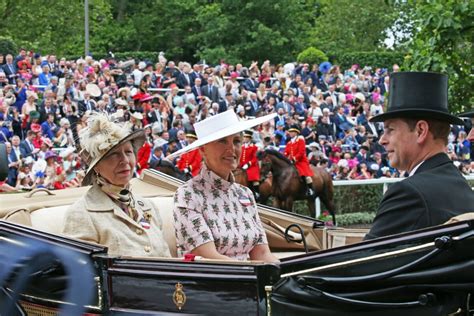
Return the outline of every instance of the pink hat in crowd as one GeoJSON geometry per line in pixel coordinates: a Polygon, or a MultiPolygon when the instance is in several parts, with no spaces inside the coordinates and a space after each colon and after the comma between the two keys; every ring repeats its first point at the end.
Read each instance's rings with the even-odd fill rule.
{"type": "Polygon", "coordinates": [[[34,123],[32,124],[31,125],[31,130],[35,133],[37,133],[41,131],[41,126],[39,124],[35,123],[34,123]]]}

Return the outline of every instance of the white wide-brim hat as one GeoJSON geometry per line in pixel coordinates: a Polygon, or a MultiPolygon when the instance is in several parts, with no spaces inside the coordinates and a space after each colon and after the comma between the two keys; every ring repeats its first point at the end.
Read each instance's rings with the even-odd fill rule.
{"type": "Polygon", "coordinates": [[[65,158],[76,151],[76,148],[74,147],[69,147],[67,148],[62,151],[61,150],[60,156],[63,158],[65,158]]]}
{"type": "Polygon", "coordinates": [[[128,106],[128,102],[125,100],[121,98],[117,98],[116,100],[115,98],[115,102],[114,100],[116,106],[128,106]]]}
{"type": "Polygon", "coordinates": [[[253,119],[250,120],[240,121],[233,110],[228,110],[196,123],[193,126],[198,139],[191,144],[167,157],[167,158],[171,159],[185,153],[211,142],[246,130],[263,123],[274,118],[278,114],[274,113],[253,119]]]}
{"type": "Polygon", "coordinates": [[[87,92],[93,97],[99,97],[101,95],[101,91],[98,85],[91,83],[90,83],[86,85],[86,92],[87,92]]]}

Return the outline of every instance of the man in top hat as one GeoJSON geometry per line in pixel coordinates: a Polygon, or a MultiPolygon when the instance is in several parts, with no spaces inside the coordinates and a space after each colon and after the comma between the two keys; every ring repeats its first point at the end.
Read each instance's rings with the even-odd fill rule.
{"type": "Polygon", "coordinates": [[[300,130],[297,125],[293,125],[288,131],[290,137],[290,141],[286,145],[284,153],[294,164],[299,174],[307,185],[307,196],[313,196],[314,192],[312,188],[312,176],[314,175],[306,155],[306,144],[303,136],[300,135],[300,130]]]}
{"type": "Polygon", "coordinates": [[[450,124],[463,125],[464,121],[448,112],[448,77],[442,74],[423,72],[399,72],[392,75],[390,81],[388,111],[370,119],[375,122],[384,122],[384,132],[379,141],[385,147],[390,165],[407,175],[406,179],[391,186],[384,195],[371,229],[365,238],[369,239],[411,231],[444,223],[454,216],[474,211],[474,193],[468,183],[445,153],[450,128],[450,124]]]}
{"type": "Polygon", "coordinates": [[[258,199],[259,193],[260,170],[257,157],[258,147],[252,142],[253,132],[252,130],[246,130],[243,134],[243,142],[241,154],[240,159],[239,167],[246,171],[247,175],[247,180],[251,186],[250,188],[253,192],[257,200],[258,199]]]}
{"type": "MultiPolygon", "coordinates": [[[[177,168],[186,173],[191,173],[193,177],[199,174],[202,164],[202,157],[198,148],[182,154],[177,163],[177,168]]],[[[194,132],[190,132],[186,134],[186,139],[189,145],[197,140],[197,136],[194,132]]]]}

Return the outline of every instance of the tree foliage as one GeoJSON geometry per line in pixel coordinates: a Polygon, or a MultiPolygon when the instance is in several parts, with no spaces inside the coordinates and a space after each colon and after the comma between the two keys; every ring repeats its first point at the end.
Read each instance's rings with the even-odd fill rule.
{"type": "Polygon", "coordinates": [[[320,15],[316,20],[315,26],[312,32],[312,45],[327,53],[329,52],[350,51],[373,51],[383,47],[383,42],[387,35],[387,32],[397,19],[398,15],[385,0],[321,0],[320,15]]]}
{"type": "Polygon", "coordinates": [[[405,70],[422,71],[434,71],[449,74],[449,94],[451,111],[461,111],[470,109],[474,103],[474,77],[472,73],[474,51],[473,47],[474,39],[474,2],[470,0],[434,0],[417,2],[414,8],[414,23],[416,31],[413,35],[409,54],[404,65],[405,70]]]}
{"type": "Polygon", "coordinates": [[[313,47],[309,47],[303,51],[299,54],[298,53],[297,61],[301,63],[318,64],[319,64],[325,61],[328,61],[328,57],[322,51],[317,49],[313,47]]]}
{"type": "Polygon", "coordinates": [[[18,49],[16,45],[11,38],[7,37],[0,36],[0,52],[2,52],[4,54],[11,54],[13,55],[17,53],[18,49]]]}

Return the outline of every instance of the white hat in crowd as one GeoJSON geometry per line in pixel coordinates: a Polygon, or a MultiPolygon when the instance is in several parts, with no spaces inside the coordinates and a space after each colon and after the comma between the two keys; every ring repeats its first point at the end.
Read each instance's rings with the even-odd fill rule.
{"type": "Polygon", "coordinates": [[[167,157],[170,159],[214,141],[237,133],[261,124],[266,121],[273,119],[277,114],[275,113],[249,120],[240,121],[233,110],[228,110],[205,119],[196,123],[193,125],[198,139],[196,141],[182,149],[167,157]]]}

